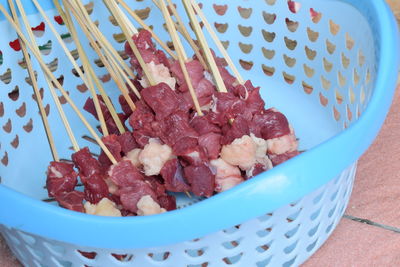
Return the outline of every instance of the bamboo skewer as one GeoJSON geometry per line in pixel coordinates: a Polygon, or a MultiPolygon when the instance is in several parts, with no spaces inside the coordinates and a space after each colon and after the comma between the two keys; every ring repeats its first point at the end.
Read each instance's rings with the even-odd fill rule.
{"type": "Polygon", "coordinates": [[[136,45],[133,41],[128,29],[124,23],[123,19],[119,16],[118,11],[117,12],[118,7],[114,1],[104,0],[103,1],[110,10],[111,13],[117,21],[118,24],[125,36],[129,45],[138,61],[150,85],[152,86],[156,85],[155,81],[138,49],[136,45]]]}
{"type": "MultiPolygon", "coordinates": [[[[101,129],[104,136],[106,136],[109,134],[108,131],[102,110],[101,109],[99,101],[97,97],[91,76],[86,71],[86,74],[83,73],[73,57],[51,22],[41,7],[37,0],[32,0],[32,1],[42,16],[44,20],[50,28],[59,43],[64,51],[64,52],[85,84],[88,88],[92,96],[95,107],[96,112],[99,120],[101,129]]],[[[19,2],[21,0],[15,0],[19,2]]],[[[81,61],[84,62],[84,60],[81,61]]]]}
{"type": "Polygon", "coordinates": [[[117,0],[127,12],[131,15],[133,19],[139,23],[141,27],[148,31],[152,34],[152,36],[163,49],[175,60],[177,60],[178,59],[176,55],[166,44],[166,43],[161,40],[158,35],[156,35],[152,29],[146,24],[144,22],[123,0],[117,0]]]}
{"type": "MultiPolygon", "coordinates": [[[[114,67],[113,63],[108,61],[108,58],[102,53],[98,44],[91,35],[89,31],[85,26],[84,22],[82,20],[76,12],[73,7],[69,6],[71,11],[74,15],[77,21],[80,25],[85,34],[88,38],[93,48],[99,56],[101,60],[108,70],[110,74],[117,86],[120,90],[123,96],[132,110],[133,112],[136,108],[136,107],[128,93],[128,89],[127,89],[125,84],[121,82],[122,79],[118,72],[114,71],[114,67]]],[[[66,2],[64,2],[68,4],[66,6],[70,5],[70,3],[66,2]]]]}
{"type": "MultiPolygon", "coordinates": [[[[59,99],[56,93],[54,92],[53,87],[51,83],[47,77],[45,77],[46,82],[49,89],[58,111],[61,119],[65,127],[68,136],[74,148],[79,150],[79,146],[73,133],[68,120],[63,110],[59,99]]],[[[21,10],[21,3],[18,1],[16,1],[17,6],[20,11],[23,22],[29,37],[30,38],[34,48],[36,49],[35,52],[36,52],[40,55],[39,49],[37,48],[37,44],[34,38],[34,36],[27,19],[24,10],[21,10]]],[[[16,10],[14,4],[9,1],[10,7],[14,9],[14,13],[16,10]]],[[[20,40],[23,40],[22,36],[19,36],[20,40]]],[[[10,17],[10,22],[14,23],[10,17]]],[[[27,46],[26,42],[25,41],[25,46],[27,46]]],[[[46,67],[48,66],[45,63],[46,67]]],[[[7,12],[7,16],[9,16],[8,14],[7,12]]],[[[19,27],[21,26],[16,26],[19,27]]],[[[30,48],[32,47],[31,45],[30,48]]]]}
{"type": "MultiPolygon", "coordinates": [[[[51,71],[41,57],[40,53],[37,47],[28,42],[26,38],[19,27],[17,26],[8,13],[5,9],[3,5],[0,4],[0,10],[4,15],[6,19],[11,25],[15,30],[21,39],[25,44],[31,51],[36,58],[42,69],[45,73],[51,80],[61,92],[62,94],[84,124],[108,157],[113,164],[117,163],[114,157],[87,121],[76,106],[72,100],[52,73],[51,71]]],[[[50,90],[54,90],[54,88],[50,87],[50,90]]],[[[21,8],[21,16],[23,12],[21,8]]],[[[26,19],[26,15],[22,17],[26,19]]]]}
{"type": "MultiPolygon", "coordinates": [[[[81,21],[87,22],[84,25],[88,30],[97,40],[101,45],[107,55],[107,57],[111,59],[115,64],[118,70],[119,71],[133,78],[135,77],[134,73],[125,61],[121,57],[119,54],[104,36],[102,32],[98,28],[91,19],[84,6],[79,0],[74,2],[73,0],[63,0],[64,4],[67,3],[72,7],[70,8],[75,10],[75,14],[81,15],[81,21]]],[[[138,98],[140,98],[140,95],[136,88],[132,85],[130,84],[135,93],[138,98]]]]}
{"type": "MultiPolygon", "coordinates": [[[[52,155],[54,161],[58,161],[60,160],[54,141],[53,135],[51,131],[46,112],[44,108],[43,103],[38,86],[36,78],[28,52],[24,43],[20,42],[21,48],[23,53],[27,68],[30,79],[31,77],[32,86],[40,113],[45,130],[48,141],[52,155]]],[[[12,15],[16,24],[20,27],[14,4],[13,4],[12,0],[9,0],[10,10],[11,8],[12,15]]]]}
{"type": "Polygon", "coordinates": [[[191,0],[192,4],[193,7],[198,15],[201,19],[204,24],[205,27],[209,33],[214,42],[223,56],[227,62],[230,68],[234,74],[237,79],[238,82],[243,85],[245,83],[242,77],[233,62],[226,50],[223,46],[221,42],[205,16],[203,12],[195,0],[191,0]]]}
{"type": "Polygon", "coordinates": [[[74,41],[76,45],[85,71],[88,75],[89,80],[91,76],[95,83],[95,84],[99,91],[107,108],[110,112],[111,116],[113,119],[118,129],[121,134],[125,132],[125,129],[118,115],[117,114],[115,109],[105,91],[99,79],[95,73],[78,38],[78,36],[69,13],[63,11],[60,4],[58,0],[54,0],[53,2],[66,25],[69,30],[74,41]]]}
{"type": "Polygon", "coordinates": [[[216,83],[217,90],[220,92],[227,92],[225,85],[220,73],[213,56],[205,38],[195,14],[192,6],[189,0],[182,0],[183,3],[185,7],[187,13],[194,29],[194,31],[201,46],[205,56],[208,64],[213,75],[216,83]]]}
{"type": "Polygon", "coordinates": [[[165,0],[160,0],[161,9],[165,19],[167,26],[169,32],[174,45],[175,49],[177,53],[180,66],[184,75],[185,80],[187,84],[196,110],[199,116],[202,116],[203,114],[198,100],[189,75],[185,64],[187,60],[187,56],[180,41],[174,26],[171,18],[169,15],[167,7],[164,1],[165,0]]]}

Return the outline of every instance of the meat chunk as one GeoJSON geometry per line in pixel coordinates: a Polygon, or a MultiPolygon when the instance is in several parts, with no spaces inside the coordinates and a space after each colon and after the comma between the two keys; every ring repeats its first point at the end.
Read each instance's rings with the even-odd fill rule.
{"type": "Polygon", "coordinates": [[[76,191],[72,191],[70,192],[66,192],[56,195],[55,198],[59,205],[67,209],[79,212],[84,212],[83,202],[84,198],[84,193],[82,192],[76,191]]]}
{"type": "Polygon", "coordinates": [[[117,139],[121,147],[121,151],[125,154],[126,154],[134,149],[139,147],[139,146],[135,140],[131,132],[127,131],[126,132],[122,134],[117,136],[117,139]]]}
{"type": "Polygon", "coordinates": [[[246,102],[233,94],[234,93],[216,93],[216,109],[218,113],[223,114],[223,115],[227,122],[229,119],[233,119],[237,117],[236,116],[244,114],[246,109],[246,102]]]}
{"type": "Polygon", "coordinates": [[[199,137],[198,141],[199,145],[205,149],[207,153],[208,158],[211,159],[217,159],[221,150],[221,135],[216,133],[210,132],[199,137]]]}
{"type": "Polygon", "coordinates": [[[53,197],[61,193],[73,191],[77,183],[77,178],[78,174],[73,170],[73,165],[68,163],[58,162],[52,161],[50,164],[47,171],[47,177],[46,184],[49,197],[53,197]]]}
{"type": "Polygon", "coordinates": [[[270,159],[272,162],[273,166],[276,166],[300,154],[300,152],[296,151],[291,151],[293,152],[288,152],[281,154],[275,154],[269,155],[270,159]]]}
{"type": "Polygon", "coordinates": [[[142,174],[140,172],[131,162],[127,160],[123,160],[113,165],[109,168],[108,174],[112,181],[117,185],[121,187],[128,187],[135,183],[135,182],[139,180],[142,181],[144,178],[142,174]]]}
{"type": "Polygon", "coordinates": [[[153,199],[157,199],[157,196],[148,183],[144,181],[138,180],[137,180],[132,183],[131,183],[129,187],[125,187],[119,190],[118,194],[120,195],[120,198],[123,208],[130,211],[134,213],[138,213],[138,209],[137,205],[139,201],[143,196],[148,195],[152,197],[153,199]]]}
{"type": "Polygon", "coordinates": [[[92,156],[88,148],[89,147],[85,147],[80,150],[72,155],[72,159],[75,165],[79,170],[80,174],[86,177],[89,177],[95,174],[100,174],[102,173],[102,169],[100,164],[98,160],[97,160],[93,157],[92,156]]]}
{"type": "Polygon", "coordinates": [[[166,190],[173,192],[182,192],[189,191],[190,187],[187,184],[183,176],[183,172],[182,167],[178,159],[172,159],[166,162],[161,170],[161,175],[164,180],[164,183],[166,190]]]}
{"type": "Polygon", "coordinates": [[[221,140],[222,145],[226,145],[231,143],[236,139],[240,138],[245,135],[249,135],[250,133],[250,129],[248,125],[248,121],[242,116],[241,115],[236,117],[231,125],[229,124],[225,124],[222,128],[222,132],[223,136],[221,140]]]}
{"type": "Polygon", "coordinates": [[[166,211],[163,207],[162,209],[159,204],[149,195],[144,195],[146,196],[141,197],[137,204],[137,207],[138,209],[136,214],[140,216],[153,215],[165,212],[166,211]]]}
{"type": "Polygon", "coordinates": [[[195,138],[199,137],[197,133],[189,124],[189,120],[187,115],[182,112],[175,112],[164,121],[160,122],[160,129],[165,135],[165,142],[172,147],[181,139],[185,137],[195,138]]]}
{"type": "MultiPolygon", "coordinates": [[[[204,71],[203,67],[199,61],[197,60],[192,60],[184,64],[185,65],[187,70],[191,81],[194,88],[199,84],[203,77],[203,71],[204,71]]],[[[173,75],[176,79],[178,84],[181,86],[185,84],[186,84],[183,73],[182,69],[181,69],[179,61],[175,61],[171,66],[171,71],[173,75]]],[[[183,92],[187,90],[188,89],[184,90],[183,91],[183,92]]],[[[184,87],[187,88],[187,85],[184,87]]]]}
{"type": "Polygon", "coordinates": [[[211,121],[211,116],[209,116],[208,114],[204,116],[196,116],[190,121],[190,125],[199,135],[203,135],[211,132],[216,133],[221,133],[221,131],[220,127],[219,127],[211,121]]]}
{"type": "Polygon", "coordinates": [[[172,114],[179,107],[179,103],[178,98],[172,89],[165,83],[160,83],[160,84],[143,89],[141,93],[143,98],[147,105],[149,105],[156,115],[157,120],[162,120],[172,114]]]}
{"type": "Polygon", "coordinates": [[[220,158],[215,160],[210,161],[211,166],[215,169],[214,172],[216,173],[215,180],[215,191],[218,192],[226,191],[227,190],[244,181],[244,180],[241,175],[240,169],[238,167],[230,165],[222,159],[220,158]]]}
{"type": "Polygon", "coordinates": [[[235,166],[239,166],[243,170],[247,170],[251,168],[256,162],[256,158],[257,146],[251,137],[247,135],[243,136],[243,137],[236,139],[229,145],[223,146],[220,154],[222,159],[226,162],[230,164],[235,166]]]}
{"type": "Polygon", "coordinates": [[[93,204],[97,204],[101,199],[108,197],[109,193],[109,189],[107,184],[103,177],[99,175],[92,175],[91,177],[87,178],[82,178],[82,180],[84,184],[84,188],[85,200],[93,204]]]}
{"type": "Polygon", "coordinates": [[[144,171],[147,176],[158,175],[164,165],[172,156],[172,149],[167,145],[163,145],[157,142],[150,140],[149,144],[146,145],[139,155],[139,161],[143,166],[144,171]]]}
{"type": "Polygon", "coordinates": [[[116,204],[107,198],[103,198],[96,204],[91,204],[90,202],[86,202],[84,206],[85,212],[88,214],[103,216],[120,217],[122,216],[120,211],[117,209],[116,204]]]}
{"type": "Polygon", "coordinates": [[[134,104],[136,104],[136,109],[132,113],[129,118],[129,123],[134,130],[138,130],[143,128],[148,129],[150,129],[151,121],[152,123],[155,119],[154,114],[151,109],[148,105],[141,101],[138,101],[134,104]]]}
{"type": "Polygon", "coordinates": [[[251,131],[253,133],[258,137],[262,137],[264,139],[269,139],[281,137],[290,133],[289,123],[286,117],[281,113],[275,109],[269,109],[260,114],[255,114],[252,120],[251,131]]]}
{"type": "Polygon", "coordinates": [[[213,194],[215,186],[215,175],[211,171],[209,167],[203,164],[196,166],[188,166],[184,168],[184,175],[186,179],[190,184],[191,190],[195,195],[209,197],[213,194]]]}
{"type": "MultiPolygon", "coordinates": [[[[168,85],[170,89],[175,90],[176,82],[175,78],[171,77],[169,70],[164,64],[155,64],[154,61],[150,61],[152,62],[146,64],[150,73],[151,74],[156,84],[160,83],[164,83],[168,85]]],[[[143,79],[139,81],[143,88],[150,86],[146,78],[143,78],[143,79]]]]}
{"type": "Polygon", "coordinates": [[[163,208],[168,211],[175,210],[177,208],[176,205],[176,198],[173,196],[167,195],[165,196],[159,196],[158,199],[158,203],[160,204],[161,208],[163,208]]]}
{"type": "Polygon", "coordinates": [[[103,143],[104,143],[116,160],[116,161],[120,161],[122,157],[121,156],[122,149],[118,136],[114,134],[110,134],[110,135],[103,137],[102,138],[103,143]]]}
{"type": "Polygon", "coordinates": [[[291,128],[289,134],[280,137],[269,139],[267,140],[268,146],[268,153],[271,154],[283,154],[289,152],[293,152],[297,150],[298,146],[298,142],[296,137],[292,128],[291,128]]]}

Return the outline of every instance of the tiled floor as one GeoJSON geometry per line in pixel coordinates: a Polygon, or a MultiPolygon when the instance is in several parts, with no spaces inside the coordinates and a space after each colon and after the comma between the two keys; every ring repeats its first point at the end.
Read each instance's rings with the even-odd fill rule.
{"type": "MultiPolygon", "coordinates": [[[[314,256],[305,263],[302,267],[317,267],[322,266],[326,267],[369,266],[400,266],[400,211],[399,207],[400,193],[400,140],[400,86],[397,91],[392,108],[379,136],[369,150],[360,160],[354,190],[346,214],[330,238],[314,256]]],[[[12,267],[19,266],[0,238],[0,267],[12,267]]],[[[400,20],[400,0],[387,0],[398,17],[400,20]]]]}

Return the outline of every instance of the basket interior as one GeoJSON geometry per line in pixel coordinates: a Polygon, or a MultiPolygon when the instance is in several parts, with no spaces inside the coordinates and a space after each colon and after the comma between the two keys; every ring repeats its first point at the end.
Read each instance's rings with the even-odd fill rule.
{"type": "MultiPolygon", "coordinates": [[[[252,80],[253,84],[262,88],[261,93],[268,107],[276,107],[287,116],[300,140],[300,149],[305,150],[312,148],[349,127],[365,110],[372,95],[376,71],[376,64],[374,39],[368,22],[358,11],[349,5],[334,1],[299,1],[300,8],[295,12],[291,11],[286,0],[245,1],[233,0],[203,1],[203,9],[244,78],[252,80]]],[[[44,186],[47,163],[52,160],[50,151],[26,70],[22,60],[23,56],[13,42],[18,37],[11,26],[4,20],[0,22],[3,39],[0,43],[0,126],[0,183],[37,199],[44,199],[48,196],[44,186]]],[[[32,26],[36,27],[35,34],[45,60],[79,107],[83,107],[89,93],[75,74],[71,65],[47,25],[44,30],[39,27],[43,20],[39,14],[31,14],[29,18],[32,26]]],[[[34,60],[34,68],[37,72],[39,85],[43,90],[43,99],[47,109],[56,144],[61,158],[70,158],[71,146],[50,95],[38,64],[34,60]]],[[[123,51],[124,39],[119,28],[101,1],[84,1],[91,13],[92,18],[98,21],[100,29],[119,51],[123,51]]],[[[165,40],[169,40],[161,14],[151,1],[129,1],[129,3],[146,23],[153,26],[156,33],[165,40]]],[[[96,72],[102,80],[108,93],[118,107],[116,99],[119,93],[94,51],[84,42],[85,48],[94,64],[96,72]]],[[[97,154],[100,149],[84,138],[88,133],[67,103],[64,107],[81,147],[88,146],[97,154]]],[[[57,23],[57,12],[51,8],[46,11],[72,53],[76,55],[75,47],[68,35],[66,27],[57,23]]],[[[88,119],[95,127],[97,122],[86,113],[88,119]]],[[[176,2],[179,11],[184,12],[180,3],[176,2]]],[[[87,40],[81,32],[82,40],[87,40]]],[[[211,40],[210,45],[216,50],[211,40]]]]}

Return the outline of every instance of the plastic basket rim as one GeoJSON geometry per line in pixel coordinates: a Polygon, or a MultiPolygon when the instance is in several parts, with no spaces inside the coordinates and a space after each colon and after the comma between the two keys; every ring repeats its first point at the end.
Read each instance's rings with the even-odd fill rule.
{"type": "Polygon", "coordinates": [[[0,184],[0,223],[20,230],[50,238],[84,246],[110,248],[138,248],[158,246],[180,242],[197,238],[259,216],[294,201],[320,187],[336,176],[344,169],[357,160],[373,141],[382,125],[390,106],[395,89],[399,64],[399,40],[397,24],[389,7],[384,0],[367,0],[377,14],[378,27],[382,33],[377,77],[374,92],[366,109],[360,118],[349,128],[300,155],[226,192],[222,193],[183,209],[152,216],[118,218],[94,216],[66,210],[29,197],[0,184]],[[337,155],[335,164],[331,164],[330,154],[337,155]],[[250,205],[255,203],[265,203],[265,205],[250,205]],[[354,137],[359,137],[358,142],[354,142],[354,137]],[[314,159],[319,159],[316,167],[314,159]],[[211,223],[208,218],[214,218],[211,223]]]}

